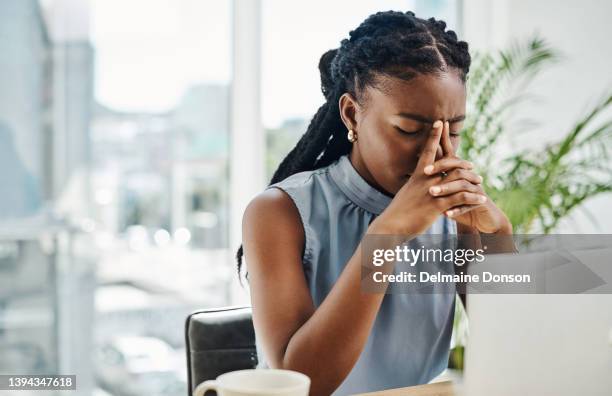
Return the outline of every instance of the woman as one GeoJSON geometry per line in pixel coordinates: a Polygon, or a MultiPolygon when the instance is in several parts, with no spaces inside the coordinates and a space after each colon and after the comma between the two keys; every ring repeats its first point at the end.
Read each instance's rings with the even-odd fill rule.
{"type": "MultiPolygon", "coordinates": [[[[312,378],[312,395],[346,394],[427,383],[447,366],[455,297],[451,294],[408,295],[360,292],[361,240],[369,234],[393,234],[512,233],[508,218],[487,198],[481,186],[482,178],[472,171],[472,164],[455,156],[465,112],[466,95],[465,84],[470,64],[469,47],[440,21],[419,19],[414,14],[388,11],[371,15],[337,48],[322,55],[319,66],[325,103],[316,113],[304,135],[275,172],[271,186],[251,201],[243,217],[243,247],[247,264],[260,366],[300,371],[312,378]]],[[[243,250],[237,254],[239,273],[243,250]]]]}

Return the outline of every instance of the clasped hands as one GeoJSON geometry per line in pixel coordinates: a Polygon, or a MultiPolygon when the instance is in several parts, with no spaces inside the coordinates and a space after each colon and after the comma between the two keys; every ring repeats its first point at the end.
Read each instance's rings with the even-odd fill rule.
{"type": "Polygon", "coordinates": [[[419,161],[424,174],[435,180],[428,190],[431,196],[444,201],[455,194],[461,194],[464,203],[447,209],[442,213],[448,217],[465,226],[470,227],[482,233],[497,233],[512,234],[512,227],[507,217],[486,194],[482,187],[483,178],[474,172],[472,163],[456,156],[450,137],[450,128],[449,123],[438,120],[433,125],[432,134],[428,142],[430,153],[423,158],[424,162],[419,161]],[[431,156],[431,148],[437,151],[441,145],[443,154],[442,158],[436,160],[435,151],[431,156]]]}

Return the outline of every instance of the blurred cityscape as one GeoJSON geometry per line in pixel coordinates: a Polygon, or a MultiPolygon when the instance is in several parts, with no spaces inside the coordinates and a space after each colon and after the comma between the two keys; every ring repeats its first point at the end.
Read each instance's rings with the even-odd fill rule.
{"type": "MultiPolygon", "coordinates": [[[[7,0],[0,2],[0,78],[3,88],[0,94],[0,150],[2,193],[0,208],[0,374],[77,374],[79,395],[184,395],[187,389],[183,325],[187,314],[197,309],[230,304],[229,285],[235,276],[232,251],[228,247],[228,219],[229,85],[192,82],[172,110],[156,112],[136,112],[110,108],[94,100],[95,48],[87,39],[52,36],[48,20],[55,15],[52,6],[35,0],[7,0]]],[[[267,175],[304,131],[306,121],[295,119],[267,132],[267,175]]]]}

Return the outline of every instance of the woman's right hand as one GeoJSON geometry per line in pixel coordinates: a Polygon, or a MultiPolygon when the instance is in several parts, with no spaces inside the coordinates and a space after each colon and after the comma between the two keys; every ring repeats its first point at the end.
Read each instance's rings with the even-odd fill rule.
{"type": "Polygon", "coordinates": [[[486,203],[486,196],[476,192],[478,190],[474,186],[481,183],[482,179],[472,171],[472,164],[453,155],[444,150],[444,156],[436,162],[436,158],[440,145],[441,139],[446,139],[445,144],[450,144],[448,124],[439,120],[434,123],[429,137],[423,149],[414,172],[409,179],[396,194],[387,208],[372,223],[369,230],[373,233],[410,235],[419,234],[428,229],[435,220],[447,210],[455,207],[468,205],[474,208],[486,203]],[[442,179],[441,174],[425,174],[425,168],[430,165],[435,165],[435,169],[448,172],[454,169],[459,169],[462,177],[466,182],[463,190],[441,197],[435,197],[430,192],[430,188],[440,183],[442,179]]]}

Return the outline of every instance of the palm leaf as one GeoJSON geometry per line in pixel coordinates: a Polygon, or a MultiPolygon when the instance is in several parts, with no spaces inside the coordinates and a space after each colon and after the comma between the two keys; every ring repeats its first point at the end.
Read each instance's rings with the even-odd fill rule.
{"type": "Polygon", "coordinates": [[[508,142],[510,135],[506,126],[511,125],[517,108],[534,99],[527,89],[534,78],[560,59],[559,54],[543,39],[537,36],[524,43],[514,42],[508,49],[494,53],[476,54],[468,83],[468,116],[462,136],[460,154],[474,162],[478,170],[485,178],[485,190],[508,216],[517,232],[550,232],[575,209],[594,196],[612,191],[612,167],[609,160],[612,135],[612,119],[606,117],[612,105],[612,89],[589,111],[574,123],[558,141],[548,142],[544,148],[538,151],[532,148],[512,153],[500,158],[499,144],[508,142]]]}

